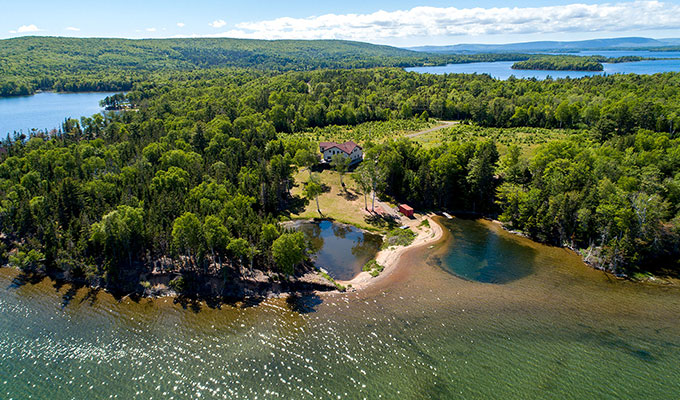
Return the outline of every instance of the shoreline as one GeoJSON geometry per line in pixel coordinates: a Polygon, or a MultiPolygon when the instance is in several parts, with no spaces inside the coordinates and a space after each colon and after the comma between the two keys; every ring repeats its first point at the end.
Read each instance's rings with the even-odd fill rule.
{"type": "Polygon", "coordinates": [[[508,228],[506,224],[496,219],[488,219],[488,221],[498,226],[504,231],[512,235],[546,246],[556,247],[567,250],[571,252],[580,258],[582,263],[591,269],[602,272],[615,279],[623,281],[628,281],[640,284],[647,284],[657,286],[675,287],[680,286],[680,279],[668,276],[664,276],[652,274],[647,275],[641,279],[637,279],[630,275],[623,273],[618,274],[611,271],[599,264],[588,259],[589,255],[582,254],[588,249],[581,249],[568,246],[553,246],[549,244],[536,241],[531,238],[525,233],[521,231],[508,228]]]}
{"type": "MultiPolygon", "coordinates": [[[[433,214],[428,214],[423,217],[409,221],[409,227],[417,233],[416,237],[410,245],[406,246],[399,246],[381,250],[377,253],[375,259],[380,265],[384,266],[384,270],[376,277],[372,277],[369,272],[363,271],[350,280],[342,281],[336,281],[349,289],[344,293],[361,291],[373,286],[390,276],[402,266],[400,262],[403,255],[409,252],[420,248],[427,245],[431,245],[438,242],[443,236],[444,228],[432,218],[433,214]],[[428,221],[429,227],[417,228],[424,221],[428,221]]],[[[343,293],[337,291],[325,293],[343,293]]]]}

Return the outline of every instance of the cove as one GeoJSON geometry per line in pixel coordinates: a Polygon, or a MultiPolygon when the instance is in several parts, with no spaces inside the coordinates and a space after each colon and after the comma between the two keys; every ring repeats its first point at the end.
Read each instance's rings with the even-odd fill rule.
{"type": "Polygon", "coordinates": [[[535,250],[495,231],[489,229],[475,221],[456,218],[451,220],[442,220],[442,224],[448,229],[453,238],[453,243],[444,254],[432,257],[431,261],[445,270],[462,278],[485,283],[502,284],[525,277],[532,273],[535,255],[535,250]]]}
{"type": "Polygon", "coordinates": [[[79,119],[83,116],[90,116],[104,110],[99,105],[100,100],[115,93],[106,92],[64,93],[44,92],[29,96],[0,98],[0,135],[5,136],[16,131],[27,134],[33,129],[48,131],[59,128],[66,117],[79,119]]]}
{"type": "Polygon", "coordinates": [[[324,220],[319,222],[300,222],[296,224],[296,228],[303,232],[310,241],[314,252],[313,260],[316,266],[327,271],[332,278],[339,280],[350,280],[360,273],[364,265],[374,257],[381,247],[382,241],[381,236],[364,232],[352,226],[324,220]]]}
{"type": "Polygon", "coordinates": [[[367,290],[355,293],[323,295],[311,312],[298,313],[285,299],[270,299],[258,305],[227,305],[184,309],[170,299],[116,299],[102,291],[57,284],[49,280],[33,283],[20,279],[16,271],[0,268],[0,398],[108,398],[113,392],[120,398],[199,398],[236,399],[270,398],[411,399],[434,398],[457,399],[673,399],[680,393],[680,292],[677,287],[643,285],[619,280],[585,266],[578,256],[567,250],[545,246],[511,234],[486,221],[441,221],[446,229],[442,242],[404,254],[396,270],[367,290]],[[450,253],[467,233],[483,238],[485,230],[512,251],[526,256],[523,261],[531,264],[531,271],[519,279],[490,284],[462,278],[427,260],[450,253]]]}

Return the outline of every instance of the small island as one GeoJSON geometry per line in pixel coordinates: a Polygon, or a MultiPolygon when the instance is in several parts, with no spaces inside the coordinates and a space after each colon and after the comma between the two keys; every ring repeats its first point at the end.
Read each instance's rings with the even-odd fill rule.
{"type": "Polygon", "coordinates": [[[646,60],[654,60],[654,58],[646,58],[638,56],[607,57],[601,56],[583,56],[561,55],[538,55],[525,60],[521,60],[514,63],[511,68],[517,70],[536,70],[559,71],[603,71],[604,67],[603,63],[608,63],[613,64],[617,63],[634,62],[646,60]]]}
{"type": "Polygon", "coordinates": [[[533,57],[527,60],[515,62],[512,66],[512,69],[519,70],[540,70],[563,71],[603,71],[604,67],[601,62],[590,57],[566,56],[541,56],[537,57],[533,57]]]}

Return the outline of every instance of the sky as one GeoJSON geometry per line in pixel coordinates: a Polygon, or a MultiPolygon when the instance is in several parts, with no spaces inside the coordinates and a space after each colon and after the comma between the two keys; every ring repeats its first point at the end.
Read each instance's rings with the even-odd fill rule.
{"type": "Polygon", "coordinates": [[[580,1],[568,0],[528,1],[520,0],[512,2],[490,0],[468,1],[424,1],[384,0],[374,1],[346,0],[327,2],[314,0],[261,1],[177,0],[118,0],[114,2],[97,2],[78,0],[0,0],[0,39],[30,35],[88,37],[147,38],[192,37],[225,37],[271,39],[343,39],[398,46],[441,45],[464,43],[507,43],[540,40],[573,40],[633,36],[660,38],[680,37],[680,1],[580,1]]]}

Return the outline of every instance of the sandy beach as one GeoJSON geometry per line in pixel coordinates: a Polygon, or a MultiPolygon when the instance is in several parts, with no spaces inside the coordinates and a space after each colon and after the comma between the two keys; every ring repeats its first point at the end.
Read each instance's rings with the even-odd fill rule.
{"type": "Polygon", "coordinates": [[[431,217],[435,214],[431,214],[410,220],[405,220],[403,225],[406,225],[418,235],[409,246],[397,246],[382,250],[376,255],[376,261],[385,268],[378,277],[372,277],[369,272],[362,272],[351,280],[345,281],[338,281],[339,284],[348,287],[351,285],[351,290],[356,291],[360,291],[369,287],[385,279],[397,270],[400,264],[399,262],[402,256],[409,251],[428,245],[432,245],[441,239],[443,235],[443,228],[431,217]],[[420,225],[424,221],[428,221],[429,227],[420,225]]]}

